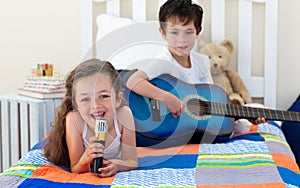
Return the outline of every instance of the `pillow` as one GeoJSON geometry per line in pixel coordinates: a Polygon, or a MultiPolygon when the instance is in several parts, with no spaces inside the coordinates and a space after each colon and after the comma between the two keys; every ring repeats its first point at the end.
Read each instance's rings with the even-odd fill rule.
{"type": "Polygon", "coordinates": [[[147,61],[154,58],[161,52],[162,48],[166,45],[166,41],[162,38],[159,32],[159,22],[155,21],[134,21],[127,18],[117,17],[107,14],[100,14],[97,18],[98,31],[97,36],[97,40],[94,47],[95,47],[95,53],[91,55],[99,59],[104,59],[109,61],[113,64],[116,69],[128,69],[132,65],[141,61],[147,61]]]}
{"type": "MultiPolygon", "coordinates": [[[[300,141],[299,137],[300,133],[300,123],[298,122],[283,122],[282,127],[282,131],[283,131],[287,141],[289,144],[296,158],[296,161],[299,167],[300,167],[300,141]]],[[[293,111],[300,112],[300,94],[298,97],[291,106],[288,110],[289,111],[293,111]]]]}
{"type": "Polygon", "coordinates": [[[96,19],[98,31],[97,34],[97,40],[101,38],[107,34],[119,28],[135,23],[136,22],[128,18],[118,17],[108,14],[99,14],[96,19]]]}

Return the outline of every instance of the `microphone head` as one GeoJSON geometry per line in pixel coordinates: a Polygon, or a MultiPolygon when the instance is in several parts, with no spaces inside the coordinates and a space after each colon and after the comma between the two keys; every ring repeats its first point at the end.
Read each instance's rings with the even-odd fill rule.
{"type": "Polygon", "coordinates": [[[101,139],[105,140],[105,137],[108,131],[108,123],[107,119],[103,118],[98,118],[96,119],[95,128],[95,136],[99,138],[100,139],[101,139]],[[104,138],[102,138],[103,136],[104,138]]]}

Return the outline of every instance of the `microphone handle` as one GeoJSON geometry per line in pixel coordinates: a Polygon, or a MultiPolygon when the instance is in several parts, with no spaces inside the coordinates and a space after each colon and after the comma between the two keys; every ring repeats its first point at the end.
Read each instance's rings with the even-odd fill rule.
{"type": "MultiPolygon", "coordinates": [[[[105,144],[106,135],[108,131],[108,124],[107,119],[99,118],[97,118],[95,124],[95,135],[99,140],[98,142],[103,145],[104,148],[105,144]]],[[[94,159],[92,164],[91,167],[92,169],[90,170],[94,173],[100,173],[98,169],[103,167],[103,156],[94,159]]]]}
{"type": "MultiPolygon", "coordinates": [[[[99,172],[99,168],[102,168],[103,166],[103,157],[97,157],[99,158],[95,158],[93,161],[92,169],[90,170],[94,173],[98,173],[99,174],[102,172],[99,172]]],[[[100,140],[99,143],[101,143],[104,147],[105,145],[105,140],[100,140]]]]}

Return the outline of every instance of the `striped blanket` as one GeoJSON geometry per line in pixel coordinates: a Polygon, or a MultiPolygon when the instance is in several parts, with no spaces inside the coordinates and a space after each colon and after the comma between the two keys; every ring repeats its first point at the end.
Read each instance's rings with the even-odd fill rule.
{"type": "Polygon", "coordinates": [[[138,148],[139,169],[125,172],[119,172],[115,176],[108,178],[100,178],[90,173],[78,174],[68,172],[52,164],[44,158],[42,154],[43,150],[38,148],[34,148],[14,165],[0,174],[0,187],[89,187],[192,187],[218,187],[222,188],[237,187],[273,187],[300,187],[300,171],[297,165],[293,154],[290,149],[280,128],[272,122],[253,126],[250,133],[234,137],[225,143],[211,144],[190,144],[162,149],[157,149],[142,147],[138,148]]]}

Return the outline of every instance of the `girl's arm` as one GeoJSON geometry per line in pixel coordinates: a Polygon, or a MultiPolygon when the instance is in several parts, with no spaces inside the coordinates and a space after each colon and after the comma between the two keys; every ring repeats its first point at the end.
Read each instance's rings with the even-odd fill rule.
{"type": "Polygon", "coordinates": [[[129,170],[136,169],[138,165],[137,158],[136,144],[135,133],[135,127],[132,113],[130,109],[126,106],[117,110],[117,114],[118,122],[122,125],[121,134],[122,134],[121,141],[121,160],[115,159],[107,161],[103,161],[106,166],[106,167],[100,169],[101,173],[100,176],[103,177],[107,177],[115,174],[116,172],[121,171],[125,171],[129,170]]]}
{"type": "Polygon", "coordinates": [[[89,170],[89,165],[92,161],[94,158],[99,157],[95,152],[95,151],[89,148],[88,147],[85,151],[82,140],[82,134],[84,122],[79,113],[75,111],[73,111],[68,114],[66,118],[66,139],[69,155],[71,172],[81,173],[90,171],[89,170]]]}
{"type": "Polygon", "coordinates": [[[121,130],[122,135],[121,140],[122,158],[123,164],[120,164],[120,171],[128,170],[132,169],[136,169],[138,165],[137,158],[136,143],[136,139],[135,126],[133,116],[131,111],[129,107],[125,106],[120,111],[118,115],[119,117],[120,115],[119,122],[121,123],[122,127],[122,132],[121,130]]]}

